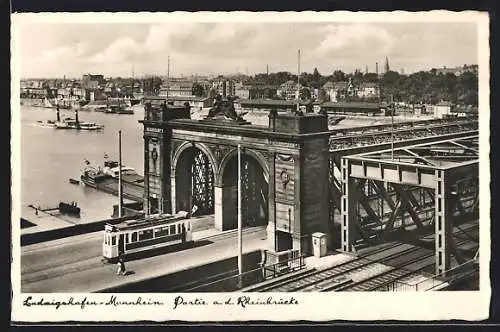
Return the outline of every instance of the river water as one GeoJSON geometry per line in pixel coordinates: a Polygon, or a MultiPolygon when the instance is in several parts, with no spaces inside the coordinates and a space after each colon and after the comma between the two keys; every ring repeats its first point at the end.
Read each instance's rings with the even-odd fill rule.
{"type": "MultiPolygon", "coordinates": [[[[110,159],[118,160],[118,131],[122,129],[122,164],[135,168],[139,174],[143,174],[143,127],[138,121],[143,118],[144,112],[142,105],[134,106],[135,114],[131,115],[108,114],[90,111],[79,111],[79,117],[81,121],[95,122],[105,125],[104,131],[89,131],[61,130],[37,125],[38,120],[56,120],[56,109],[25,106],[21,106],[20,112],[21,164],[21,174],[20,193],[22,205],[56,206],[61,201],[76,201],[81,208],[81,219],[97,219],[110,217],[113,205],[118,203],[118,197],[83,186],[70,184],[69,178],[79,179],[85,165],[83,160],[87,159],[95,166],[102,166],[104,159],[104,153],[108,154],[110,159]]],[[[74,117],[74,111],[68,110],[60,110],[61,118],[74,117]]]]}
{"type": "MultiPolygon", "coordinates": [[[[82,210],[81,216],[87,220],[107,218],[111,215],[113,205],[118,203],[118,197],[83,186],[70,184],[69,178],[79,179],[86,159],[94,166],[102,166],[104,158],[106,152],[111,159],[118,160],[118,131],[122,129],[122,164],[135,168],[139,174],[143,174],[143,127],[138,121],[144,117],[144,109],[142,105],[133,106],[135,113],[131,115],[109,114],[91,111],[79,111],[79,120],[99,123],[105,126],[104,131],[91,131],[59,130],[38,125],[36,121],[57,119],[55,109],[28,106],[22,105],[20,109],[21,127],[21,205],[57,206],[60,201],[76,201],[82,210]]],[[[390,121],[384,117],[368,119],[344,119],[336,128],[378,124],[390,121]]],[[[267,112],[249,112],[244,117],[252,123],[258,125],[267,125],[268,119],[267,112]]],[[[191,118],[196,119],[204,117],[209,110],[194,111],[191,118]]],[[[61,118],[74,117],[74,110],[60,110],[61,118]]]]}

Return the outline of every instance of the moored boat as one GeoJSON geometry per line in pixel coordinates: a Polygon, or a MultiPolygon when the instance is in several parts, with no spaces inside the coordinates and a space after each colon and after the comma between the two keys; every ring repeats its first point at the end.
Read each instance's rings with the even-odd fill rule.
{"type": "Polygon", "coordinates": [[[67,203],[63,202],[60,202],[59,205],[59,209],[60,213],[72,215],[80,217],[80,207],[78,207],[76,202],[67,203]]]}
{"type": "MultiPolygon", "coordinates": [[[[82,172],[81,178],[81,182],[88,186],[92,187],[97,188],[97,185],[107,179],[112,179],[117,180],[118,178],[120,168],[118,162],[113,160],[108,160],[107,155],[105,155],[105,159],[103,167],[97,167],[91,166],[89,161],[86,160],[86,166],[82,172]]],[[[122,181],[130,183],[136,183],[138,184],[144,181],[144,177],[139,175],[134,168],[127,166],[122,165],[121,169],[122,175],[122,181]]]]}
{"type": "Polygon", "coordinates": [[[134,114],[134,110],[130,108],[125,108],[121,106],[113,105],[112,105],[107,108],[106,108],[104,112],[106,113],[113,114],[134,114]]]}

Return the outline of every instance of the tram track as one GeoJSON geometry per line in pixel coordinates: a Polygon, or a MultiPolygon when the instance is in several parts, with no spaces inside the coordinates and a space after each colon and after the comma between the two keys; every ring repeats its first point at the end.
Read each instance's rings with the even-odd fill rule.
{"type": "MultiPolygon", "coordinates": [[[[45,279],[49,279],[100,267],[110,264],[103,261],[102,255],[98,254],[94,254],[92,255],[77,255],[76,260],[74,256],[68,256],[54,262],[46,261],[40,264],[35,268],[31,265],[27,270],[23,270],[21,276],[21,282],[24,284],[34,283],[45,279]]],[[[212,242],[219,242],[234,237],[237,230],[233,230],[222,234],[218,234],[206,237],[202,237],[196,240],[195,242],[208,240],[212,242]]],[[[250,235],[262,231],[263,227],[261,226],[257,226],[244,229],[241,231],[245,235],[250,235]]],[[[97,240],[93,238],[91,242],[95,242],[97,240]]],[[[57,248],[61,247],[63,244],[59,244],[57,248]]],[[[42,249],[46,250],[49,248],[44,248],[42,249]]]]}

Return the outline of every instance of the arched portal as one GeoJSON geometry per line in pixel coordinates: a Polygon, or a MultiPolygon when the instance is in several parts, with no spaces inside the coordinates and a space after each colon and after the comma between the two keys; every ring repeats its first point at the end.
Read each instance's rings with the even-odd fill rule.
{"type": "Polygon", "coordinates": [[[207,155],[202,151],[195,147],[189,147],[181,152],[176,165],[175,172],[175,210],[192,211],[196,205],[196,211],[193,215],[205,215],[214,213],[214,176],[213,167],[207,155]]]}
{"type": "MultiPolygon", "coordinates": [[[[268,221],[268,176],[266,172],[254,157],[246,154],[242,154],[241,159],[241,178],[242,200],[242,223],[243,227],[267,225],[268,221]]],[[[228,161],[222,171],[222,225],[223,230],[237,228],[238,198],[238,159],[236,153],[228,161]]]]}

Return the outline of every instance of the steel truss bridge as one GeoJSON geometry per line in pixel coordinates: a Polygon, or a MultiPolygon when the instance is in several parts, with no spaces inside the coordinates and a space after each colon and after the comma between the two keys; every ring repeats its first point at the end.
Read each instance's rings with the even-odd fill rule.
{"type": "MultiPolygon", "coordinates": [[[[452,268],[452,256],[459,265],[469,260],[457,247],[452,231],[464,221],[479,220],[479,137],[477,133],[469,136],[449,138],[416,144],[412,144],[395,148],[368,152],[343,157],[341,161],[340,198],[341,249],[346,252],[355,251],[358,243],[375,243],[386,240],[396,232],[407,234],[411,231],[422,234],[434,228],[436,275],[443,275],[452,268]]],[[[478,258],[478,251],[472,256],[478,258]]]]}
{"type": "MultiPolygon", "coordinates": [[[[331,131],[330,143],[329,174],[330,189],[329,194],[329,213],[331,224],[335,222],[340,223],[335,217],[336,213],[340,211],[341,183],[341,159],[345,156],[388,149],[414,145],[447,139],[466,137],[478,134],[478,128],[479,124],[477,118],[457,118],[444,120],[440,119],[409,122],[395,123],[393,129],[391,124],[350,128],[345,128],[331,131]]],[[[392,196],[395,191],[391,191],[392,196]]]]}

